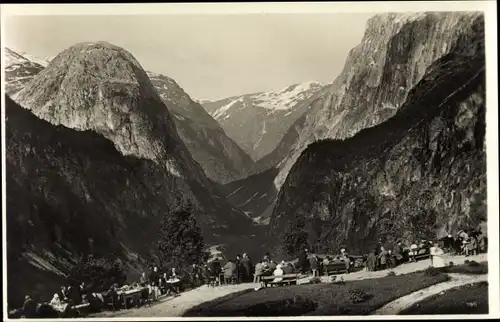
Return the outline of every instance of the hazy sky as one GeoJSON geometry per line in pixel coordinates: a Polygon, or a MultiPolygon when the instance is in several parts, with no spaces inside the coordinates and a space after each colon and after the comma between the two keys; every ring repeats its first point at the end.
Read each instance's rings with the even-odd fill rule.
{"type": "Polygon", "coordinates": [[[52,57],[77,42],[104,40],[124,48],[132,53],[145,69],[173,77],[193,99],[216,99],[241,94],[279,89],[291,84],[313,80],[330,83],[341,71],[349,50],[361,41],[367,19],[373,15],[368,13],[351,13],[331,14],[288,14],[202,15],[61,16],[9,16],[5,22],[5,45],[15,51],[26,52],[39,57],[52,57]]]}

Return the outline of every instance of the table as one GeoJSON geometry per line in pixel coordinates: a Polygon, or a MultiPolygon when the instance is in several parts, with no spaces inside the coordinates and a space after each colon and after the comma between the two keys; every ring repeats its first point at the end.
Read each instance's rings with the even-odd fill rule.
{"type": "Polygon", "coordinates": [[[128,299],[132,299],[133,302],[139,301],[142,295],[142,290],[143,292],[144,288],[137,288],[135,289],[125,291],[119,292],[118,291],[118,295],[120,295],[122,299],[124,306],[125,309],[127,309],[127,301],[128,299]]]}

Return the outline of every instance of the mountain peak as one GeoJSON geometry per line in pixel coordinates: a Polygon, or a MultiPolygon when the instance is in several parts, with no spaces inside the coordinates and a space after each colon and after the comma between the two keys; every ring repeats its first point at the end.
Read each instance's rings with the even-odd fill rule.
{"type": "Polygon", "coordinates": [[[93,130],[114,142],[118,150],[125,155],[133,155],[153,160],[164,158],[167,150],[176,149],[178,136],[170,115],[150,81],[147,74],[135,58],[124,49],[105,41],[79,43],[68,48],[62,52],[22,90],[12,98],[39,117],[55,124],[61,124],[67,127],[79,130],[93,130]]]}

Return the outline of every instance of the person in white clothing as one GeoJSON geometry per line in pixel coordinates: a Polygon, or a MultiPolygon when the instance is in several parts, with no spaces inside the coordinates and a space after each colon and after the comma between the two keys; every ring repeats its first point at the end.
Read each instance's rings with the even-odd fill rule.
{"type": "Polygon", "coordinates": [[[279,276],[283,276],[284,274],[283,270],[282,269],[282,265],[280,264],[278,264],[273,272],[273,276],[277,276],[276,277],[274,280],[273,278],[273,282],[279,282],[283,280],[283,278],[279,276]]]}
{"type": "Polygon", "coordinates": [[[446,266],[444,258],[442,256],[444,253],[443,249],[441,249],[435,242],[430,249],[430,254],[431,264],[432,266],[437,268],[444,267],[446,266]]]}

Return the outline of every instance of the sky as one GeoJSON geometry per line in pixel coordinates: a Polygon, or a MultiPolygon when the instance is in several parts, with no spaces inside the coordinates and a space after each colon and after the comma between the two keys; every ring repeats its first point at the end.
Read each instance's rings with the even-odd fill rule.
{"type": "Polygon", "coordinates": [[[48,15],[23,15],[6,17],[4,27],[4,46],[18,52],[25,52],[38,57],[52,57],[75,43],[90,41],[107,41],[131,52],[144,69],[171,77],[194,99],[215,100],[237,95],[280,89],[292,84],[310,81],[332,82],[341,71],[349,51],[361,41],[367,21],[374,13],[282,14],[267,14],[215,15],[115,15],[111,16],[95,15],[90,16],[48,15]]]}

